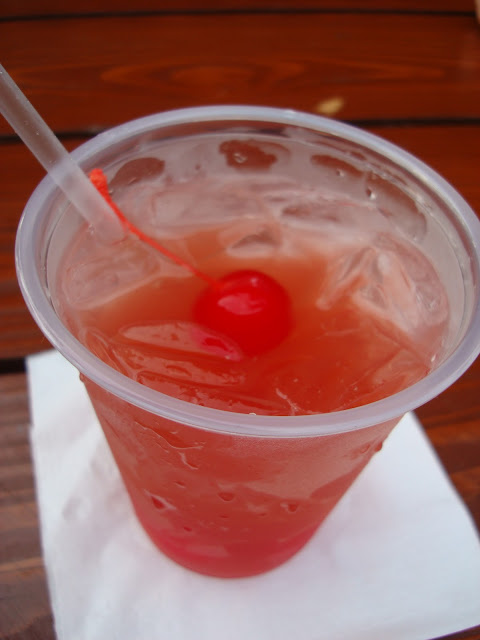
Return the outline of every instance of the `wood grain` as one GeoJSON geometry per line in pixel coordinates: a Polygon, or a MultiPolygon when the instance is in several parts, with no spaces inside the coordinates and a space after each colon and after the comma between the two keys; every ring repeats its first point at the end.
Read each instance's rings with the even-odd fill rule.
{"type": "Polygon", "coordinates": [[[40,3],[36,0],[0,0],[0,17],[18,17],[97,14],[105,13],[162,12],[182,12],[195,11],[199,12],[220,11],[271,11],[294,10],[298,12],[304,10],[329,11],[370,11],[457,12],[462,11],[473,12],[473,0],[307,0],[137,0],[134,5],[130,0],[84,0],[79,4],[68,4],[61,0],[44,0],[40,3]]]}
{"type": "Polygon", "coordinates": [[[0,638],[40,638],[44,640],[54,639],[54,634],[38,532],[38,519],[28,436],[29,415],[25,374],[0,376],[0,638]]]}
{"type": "MultiPolygon", "coordinates": [[[[30,353],[45,349],[50,346],[32,319],[26,307],[17,282],[14,254],[16,230],[24,207],[32,191],[45,174],[43,170],[27,149],[21,143],[7,143],[0,146],[0,174],[2,178],[2,193],[1,197],[2,213],[0,217],[0,359],[9,359],[20,358],[30,353]]],[[[69,149],[77,145],[79,141],[71,141],[66,144],[69,149]]]]}
{"type": "Polygon", "coordinates": [[[480,640],[480,627],[477,626],[469,630],[463,632],[457,633],[439,638],[435,639],[436,640],[480,640]]]}
{"type": "MultiPolygon", "coordinates": [[[[295,108],[316,113],[325,101],[337,98],[341,107],[335,115],[343,120],[428,119],[480,119],[480,30],[474,16],[308,14],[208,15],[175,15],[169,16],[60,19],[0,23],[2,62],[56,132],[74,131],[93,132],[133,118],[161,110],[203,104],[226,103],[245,103],[295,108]]],[[[1,121],[0,134],[11,134],[8,124],[1,121]]]]}

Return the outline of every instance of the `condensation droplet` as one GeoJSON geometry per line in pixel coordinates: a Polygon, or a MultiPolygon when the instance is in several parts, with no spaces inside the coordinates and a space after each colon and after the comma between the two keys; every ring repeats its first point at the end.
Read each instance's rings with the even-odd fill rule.
{"type": "Polygon", "coordinates": [[[219,492],[218,495],[222,500],[228,502],[232,501],[235,497],[235,494],[230,492],[219,492]]]}
{"type": "Polygon", "coordinates": [[[288,502],[283,502],[282,501],[281,506],[288,513],[295,513],[298,509],[300,504],[296,503],[288,502]]]}
{"type": "Polygon", "coordinates": [[[151,496],[151,500],[153,504],[154,507],[159,510],[162,510],[166,508],[166,506],[164,502],[162,500],[155,496],[151,496]]]}
{"type": "Polygon", "coordinates": [[[176,510],[176,507],[167,500],[161,496],[152,493],[144,489],[145,494],[149,497],[153,505],[156,509],[160,511],[167,510],[176,510]]]}
{"type": "Polygon", "coordinates": [[[196,470],[200,469],[198,468],[200,467],[187,458],[186,452],[182,452],[178,451],[179,455],[184,465],[192,469],[196,470]]]}
{"type": "Polygon", "coordinates": [[[235,152],[233,155],[234,158],[237,163],[241,164],[245,162],[246,162],[247,159],[246,156],[238,152],[235,152]]]}

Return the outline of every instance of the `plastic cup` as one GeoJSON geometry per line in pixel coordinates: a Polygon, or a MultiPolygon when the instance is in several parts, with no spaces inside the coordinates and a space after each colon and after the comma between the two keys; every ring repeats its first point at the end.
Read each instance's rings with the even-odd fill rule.
{"type": "MultiPolygon", "coordinates": [[[[450,314],[447,335],[432,372],[417,383],[385,399],[353,409],[316,415],[270,417],[222,411],[191,404],[149,389],[113,370],[87,350],[65,327],[56,311],[56,278],[62,256],[82,222],[47,176],[28,201],[19,227],[16,250],[18,276],[27,305],[46,337],[80,372],[121,473],[140,522],[155,544],[172,559],[196,572],[225,577],[256,575],[283,563],[306,543],[374,454],[404,413],[421,405],[447,388],[468,368],[480,350],[479,264],[480,224],[470,207],[448,183],[416,158],[377,137],[335,121],[288,110],[227,106],[178,110],[136,120],[103,133],[75,150],[73,156],[86,171],[98,166],[113,172],[131,159],[150,155],[148,151],[163,143],[187,145],[214,131],[254,144],[257,137],[270,143],[271,154],[292,140],[301,144],[303,151],[291,161],[268,163],[258,169],[309,177],[359,199],[375,199],[402,234],[420,247],[437,269],[449,298],[450,314]]],[[[193,162],[189,154],[183,154],[183,163],[193,162]]]]}

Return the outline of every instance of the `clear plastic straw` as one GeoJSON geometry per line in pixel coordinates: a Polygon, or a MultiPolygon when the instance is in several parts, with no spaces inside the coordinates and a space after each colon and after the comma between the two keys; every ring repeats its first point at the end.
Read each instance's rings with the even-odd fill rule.
{"type": "Polygon", "coordinates": [[[117,240],[124,235],[121,225],[111,208],[90,181],[83,171],[70,155],[0,63],[0,110],[2,114],[68,199],[104,242],[117,240]]]}

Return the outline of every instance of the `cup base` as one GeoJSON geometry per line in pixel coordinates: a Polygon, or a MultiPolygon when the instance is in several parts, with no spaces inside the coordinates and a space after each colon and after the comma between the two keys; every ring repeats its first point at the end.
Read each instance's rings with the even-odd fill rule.
{"type": "Polygon", "coordinates": [[[151,525],[140,510],[134,505],[136,514],[144,530],[158,549],[172,560],[183,567],[203,575],[222,578],[239,578],[255,576],[272,570],[286,562],[303,548],[315,533],[318,528],[319,524],[286,539],[278,540],[258,540],[241,541],[222,546],[218,544],[188,544],[185,539],[160,531],[151,525]]]}

